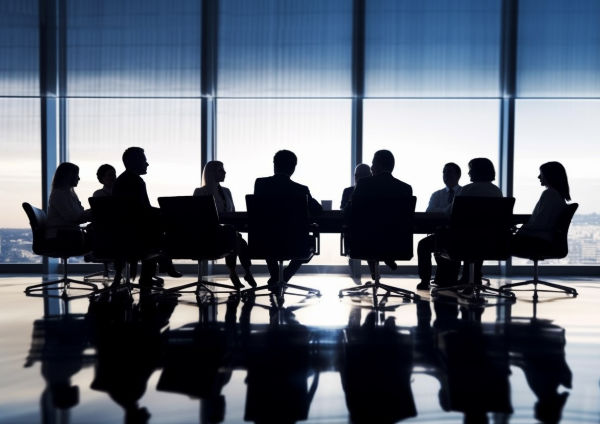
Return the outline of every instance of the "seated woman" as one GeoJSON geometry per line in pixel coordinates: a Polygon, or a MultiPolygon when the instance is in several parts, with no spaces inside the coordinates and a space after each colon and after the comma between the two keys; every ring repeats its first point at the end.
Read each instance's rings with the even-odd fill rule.
{"type": "Polygon", "coordinates": [[[100,189],[96,190],[93,194],[93,197],[106,197],[112,195],[112,190],[114,183],[116,179],[116,171],[114,167],[108,164],[102,164],[98,169],[96,174],[99,182],[104,186],[100,189]]]}
{"type": "Polygon", "coordinates": [[[80,180],[79,175],[79,167],[69,162],[64,162],[59,165],[56,170],[53,179],[51,192],[49,197],[48,210],[47,231],[45,236],[49,239],[56,239],[56,242],[64,246],[75,247],[80,245],[82,249],[88,247],[88,242],[79,224],[91,221],[91,210],[85,210],[81,204],[74,190],[80,180]]]}
{"type": "MultiPolygon", "coordinates": [[[[203,187],[195,188],[193,196],[213,195],[218,213],[227,212],[234,212],[235,208],[230,190],[224,187],[219,184],[224,181],[226,173],[222,162],[218,161],[209,161],[205,166],[203,172],[203,187]]],[[[251,264],[249,256],[247,242],[237,232],[237,245],[236,252],[242,266],[245,272],[244,279],[250,286],[255,287],[257,285],[250,270],[251,264]]],[[[230,278],[236,288],[241,288],[243,286],[236,272],[236,254],[226,256],[225,261],[230,273],[230,278]]]]}
{"type": "Polygon", "coordinates": [[[537,246],[546,244],[552,240],[554,231],[560,217],[566,206],[566,202],[571,200],[569,186],[566,171],[562,164],[558,162],[548,162],[540,165],[540,173],[538,177],[541,185],[546,187],[536,205],[528,222],[521,227],[514,236],[513,243],[513,250],[517,253],[521,251],[528,252],[535,250],[537,246]]]}
{"type": "Polygon", "coordinates": [[[345,209],[349,203],[355,188],[355,187],[359,180],[365,177],[371,176],[371,169],[369,165],[362,163],[355,166],[354,177],[355,182],[353,186],[348,187],[344,189],[340,206],[341,210],[345,209]]]}

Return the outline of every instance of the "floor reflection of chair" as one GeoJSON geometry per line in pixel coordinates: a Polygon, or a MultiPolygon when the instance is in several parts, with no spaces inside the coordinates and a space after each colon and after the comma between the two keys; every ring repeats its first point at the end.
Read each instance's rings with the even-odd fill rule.
{"type": "Polygon", "coordinates": [[[571,221],[578,207],[577,203],[568,205],[560,217],[551,241],[545,242],[541,241],[536,247],[531,246],[531,250],[525,249],[516,252],[515,256],[527,258],[533,261],[533,279],[521,282],[506,284],[500,287],[501,290],[506,291],[531,285],[533,285],[533,292],[534,302],[538,297],[538,285],[546,288],[555,289],[549,291],[557,291],[572,295],[574,297],[578,295],[577,290],[571,287],[566,286],[539,280],[538,261],[548,259],[558,259],[566,257],[568,253],[568,243],[567,236],[571,221]]]}
{"type": "Polygon", "coordinates": [[[437,287],[431,290],[433,295],[447,291],[452,292],[469,301],[479,303],[484,302],[489,297],[514,301],[514,294],[503,292],[499,289],[482,285],[476,281],[476,264],[480,264],[485,260],[504,260],[510,258],[510,247],[512,211],[515,198],[467,197],[455,197],[453,204],[449,228],[439,235],[442,249],[449,258],[456,261],[464,261],[469,268],[469,281],[465,284],[448,287],[437,287]]]}
{"type": "Polygon", "coordinates": [[[286,293],[293,294],[299,293],[286,291],[292,289],[300,291],[302,296],[320,296],[320,290],[288,283],[284,278],[283,262],[287,260],[298,260],[307,261],[319,253],[320,238],[316,227],[310,225],[307,201],[307,197],[275,197],[247,195],[246,200],[248,212],[248,239],[250,255],[254,259],[269,259],[278,262],[279,272],[278,281],[272,284],[249,289],[243,291],[244,295],[253,294],[265,290],[274,291],[278,294],[286,293]]]}
{"type": "Polygon", "coordinates": [[[413,349],[410,335],[398,332],[393,317],[388,317],[381,326],[377,324],[379,312],[372,311],[367,316],[363,325],[358,322],[351,324],[343,331],[342,352],[339,364],[339,369],[351,422],[356,423],[392,423],[417,415],[416,408],[411,388],[411,378],[413,367],[413,349]]]}
{"type": "Polygon", "coordinates": [[[168,289],[167,292],[182,292],[193,287],[197,296],[203,291],[207,291],[212,295],[219,293],[230,293],[238,291],[234,286],[205,280],[201,277],[201,261],[221,259],[228,255],[236,253],[236,234],[233,228],[225,226],[219,224],[218,214],[213,196],[182,196],[178,197],[160,197],[158,201],[160,206],[165,229],[164,253],[172,259],[190,259],[198,261],[198,277],[197,281],[168,289]]]}
{"type": "Polygon", "coordinates": [[[81,256],[89,251],[83,244],[83,234],[81,234],[81,240],[76,243],[66,243],[60,239],[60,231],[56,239],[48,239],[46,236],[46,227],[47,217],[45,212],[25,202],[22,206],[28,216],[32,232],[33,241],[32,248],[33,252],[38,255],[62,259],[63,274],[63,278],[56,280],[28,286],[25,290],[26,295],[36,295],[45,296],[50,295],[47,289],[51,288],[62,289],[60,296],[64,298],[70,297],[68,293],[69,289],[95,292],[99,289],[95,284],[85,281],[76,280],[68,277],[68,258],[75,256],[81,256]]]}
{"type": "Polygon", "coordinates": [[[362,196],[352,198],[352,207],[342,245],[345,250],[341,251],[352,259],[360,259],[375,262],[373,280],[363,285],[340,290],[339,296],[358,296],[367,294],[370,290],[372,294],[373,307],[378,307],[383,304],[391,297],[399,297],[409,300],[418,299],[417,295],[411,291],[380,283],[379,261],[410,260],[413,256],[413,220],[416,197],[394,197],[386,198],[362,196]],[[383,291],[383,298],[380,302],[378,291],[383,291]]]}

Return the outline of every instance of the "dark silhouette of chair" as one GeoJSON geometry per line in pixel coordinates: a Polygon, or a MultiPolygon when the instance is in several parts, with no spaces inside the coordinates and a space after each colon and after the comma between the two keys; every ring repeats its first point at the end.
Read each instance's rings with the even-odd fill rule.
{"type": "Polygon", "coordinates": [[[464,261],[469,267],[469,281],[465,284],[448,287],[437,287],[432,290],[432,294],[436,294],[442,291],[451,291],[456,293],[461,297],[474,302],[485,302],[485,296],[514,300],[514,294],[504,292],[496,288],[475,284],[475,264],[487,260],[507,260],[510,256],[511,226],[514,198],[476,197],[459,196],[454,199],[450,221],[449,228],[438,236],[443,254],[456,261],[464,261]]]}
{"type": "Polygon", "coordinates": [[[68,289],[97,291],[98,287],[94,284],[85,281],[75,280],[68,277],[68,258],[75,256],[82,256],[88,251],[83,244],[83,235],[82,233],[81,243],[71,244],[60,241],[60,230],[56,239],[46,237],[47,214],[44,211],[24,202],[22,206],[28,217],[32,231],[33,241],[32,249],[35,254],[39,255],[52,257],[61,259],[63,267],[63,276],[61,279],[28,286],[25,290],[26,295],[48,295],[45,291],[48,287],[55,286],[62,289],[61,298],[69,298],[68,289]]]}
{"type": "Polygon", "coordinates": [[[523,251],[515,252],[514,256],[526,258],[532,260],[534,264],[534,272],[533,279],[521,282],[506,284],[500,287],[500,290],[506,291],[518,287],[533,285],[534,301],[537,301],[538,285],[549,287],[576,297],[579,293],[573,288],[566,286],[539,280],[539,276],[538,261],[548,259],[558,259],[566,257],[568,253],[568,244],[567,237],[569,228],[573,217],[578,207],[578,203],[574,203],[567,206],[559,218],[551,241],[545,243],[541,242],[536,247],[530,251],[523,251]]]}
{"type": "Polygon", "coordinates": [[[374,282],[369,281],[363,285],[353,287],[340,290],[339,297],[346,296],[365,295],[371,288],[374,307],[383,306],[389,297],[400,297],[404,299],[413,300],[417,299],[418,295],[411,291],[380,283],[379,261],[410,260],[413,256],[413,235],[414,227],[413,222],[416,197],[388,197],[354,196],[347,221],[346,231],[342,235],[342,255],[346,255],[353,259],[359,259],[375,262],[374,282]],[[378,289],[384,292],[382,301],[378,300],[378,289]]]}
{"type": "Polygon", "coordinates": [[[219,218],[213,196],[181,196],[177,197],[162,197],[158,198],[165,230],[165,237],[163,247],[165,255],[173,259],[190,259],[198,261],[198,280],[194,282],[168,289],[167,292],[181,292],[194,286],[196,295],[200,294],[201,290],[205,290],[211,294],[238,292],[234,286],[203,280],[201,276],[201,266],[200,261],[221,259],[230,254],[235,253],[236,241],[236,234],[233,228],[219,224],[219,218]],[[226,291],[213,291],[209,286],[226,289],[226,291]]]}
{"type": "Polygon", "coordinates": [[[272,290],[279,295],[284,293],[288,289],[296,289],[309,296],[315,295],[320,297],[320,290],[292,284],[284,281],[283,270],[283,261],[296,259],[309,261],[313,255],[319,254],[320,239],[317,227],[310,222],[307,197],[300,196],[292,197],[246,195],[248,222],[248,240],[250,257],[254,259],[267,259],[279,262],[279,272],[278,281],[274,284],[247,289],[242,292],[244,296],[250,295],[262,290],[272,290]]]}
{"type": "Polygon", "coordinates": [[[142,287],[138,284],[132,284],[130,277],[135,278],[135,272],[132,277],[130,270],[130,264],[136,266],[139,260],[149,259],[158,255],[158,248],[148,245],[145,229],[136,213],[136,209],[129,206],[126,201],[115,197],[92,197],[88,199],[92,210],[93,228],[91,235],[93,257],[101,261],[113,261],[115,265],[115,282],[114,287],[130,289],[142,287]],[[125,272],[124,284],[119,285],[123,272],[125,272]]]}

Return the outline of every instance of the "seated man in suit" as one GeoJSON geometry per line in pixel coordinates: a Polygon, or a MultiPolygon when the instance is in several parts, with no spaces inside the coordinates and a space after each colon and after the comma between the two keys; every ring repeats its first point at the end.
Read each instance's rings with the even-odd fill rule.
{"type": "MultiPolygon", "coordinates": [[[[374,153],[371,169],[372,175],[361,179],[357,183],[352,198],[359,196],[388,197],[408,197],[412,196],[412,187],[409,185],[395,178],[391,174],[395,165],[395,160],[393,154],[387,150],[380,150],[374,153]]],[[[368,261],[369,266],[373,279],[375,279],[375,262],[368,261]]],[[[394,270],[398,267],[394,261],[385,261],[386,265],[394,270]]],[[[351,202],[349,206],[351,209],[351,202]]]]}
{"type": "MultiPolygon", "coordinates": [[[[148,196],[145,183],[141,176],[147,174],[148,163],[143,149],[139,147],[129,147],[123,154],[122,159],[126,169],[115,181],[112,190],[112,195],[125,201],[130,209],[130,213],[135,216],[142,231],[145,247],[158,247],[160,243],[161,232],[160,227],[159,209],[151,206],[148,196]]],[[[140,284],[151,285],[156,271],[156,259],[142,260],[142,268],[140,278],[140,284]]],[[[180,273],[176,271],[171,260],[161,255],[158,260],[162,271],[175,278],[182,277],[180,273]]]]}
{"type": "MultiPolygon", "coordinates": [[[[317,201],[313,199],[307,186],[302,185],[292,181],[290,177],[294,173],[297,162],[297,157],[293,152],[286,150],[280,150],[275,155],[273,160],[274,164],[274,175],[270,177],[258,178],[255,182],[254,194],[257,195],[280,197],[289,196],[307,196],[308,202],[309,213],[312,217],[322,212],[322,207],[317,201]]],[[[296,273],[302,264],[309,261],[295,259],[290,261],[283,274],[285,283],[296,273]]],[[[269,284],[273,284],[278,281],[279,269],[277,261],[267,259],[267,264],[270,275],[269,284]]]]}
{"type": "MultiPolygon", "coordinates": [[[[455,195],[462,189],[458,182],[461,176],[461,168],[456,164],[451,162],[446,164],[443,169],[443,180],[445,187],[434,192],[431,196],[426,212],[449,214],[455,195]]],[[[431,255],[434,251],[435,247],[435,235],[429,235],[421,240],[418,244],[417,252],[418,256],[418,271],[421,282],[417,285],[417,290],[428,290],[430,283],[432,271],[431,255]]],[[[435,280],[437,284],[455,283],[459,269],[454,262],[446,264],[448,261],[436,253],[434,255],[438,264],[438,269],[435,280]],[[447,269],[449,272],[442,272],[447,269]],[[445,281],[446,279],[455,281],[445,281]]]]}

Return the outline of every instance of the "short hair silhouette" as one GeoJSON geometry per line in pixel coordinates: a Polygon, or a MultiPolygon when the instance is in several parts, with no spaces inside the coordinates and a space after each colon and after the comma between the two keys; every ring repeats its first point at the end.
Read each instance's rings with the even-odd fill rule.
{"type": "Polygon", "coordinates": [[[469,174],[473,182],[492,182],[495,178],[495,171],[493,163],[487,158],[474,158],[468,163],[469,169],[469,174]]]}
{"type": "Polygon", "coordinates": [[[128,147],[124,152],[122,156],[122,160],[124,165],[127,169],[135,165],[136,161],[144,154],[144,149],[140,147],[128,147]]]}
{"type": "Polygon", "coordinates": [[[291,176],[293,173],[297,164],[297,159],[296,155],[292,152],[288,150],[279,150],[274,156],[273,162],[274,164],[274,173],[282,173],[291,176]]]}
{"type": "Polygon", "coordinates": [[[67,162],[62,162],[57,168],[54,175],[52,182],[52,190],[56,189],[69,188],[73,187],[73,182],[79,171],[79,167],[73,163],[67,162]]]}
{"type": "Polygon", "coordinates": [[[356,165],[355,169],[354,174],[356,180],[360,180],[362,178],[369,176],[371,176],[371,169],[369,165],[367,164],[362,163],[357,165],[356,165]]]}
{"type": "Polygon", "coordinates": [[[102,184],[104,184],[103,179],[108,172],[112,170],[116,172],[115,168],[112,165],[108,164],[102,164],[98,169],[96,174],[98,181],[102,184]]]}
{"type": "Polygon", "coordinates": [[[444,168],[448,167],[449,168],[453,169],[453,170],[457,175],[460,179],[461,175],[461,168],[455,163],[451,162],[444,164],[444,168]]]}
{"type": "Polygon", "coordinates": [[[571,200],[568,180],[565,168],[560,162],[553,161],[545,163],[540,166],[540,171],[543,175],[546,185],[558,191],[565,200],[569,201],[571,200]]]}
{"type": "Polygon", "coordinates": [[[380,171],[387,172],[392,172],[394,168],[395,164],[395,160],[393,154],[388,150],[380,150],[375,153],[373,159],[373,164],[377,166],[380,171]]]}
{"type": "Polygon", "coordinates": [[[203,185],[214,182],[216,178],[216,171],[221,167],[223,167],[223,163],[220,161],[213,160],[215,161],[208,161],[205,165],[203,170],[202,177],[203,185]]]}

